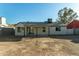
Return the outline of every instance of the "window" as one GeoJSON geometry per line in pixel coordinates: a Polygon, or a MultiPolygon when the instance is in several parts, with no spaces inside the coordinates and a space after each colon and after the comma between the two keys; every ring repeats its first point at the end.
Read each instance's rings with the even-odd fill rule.
{"type": "Polygon", "coordinates": [[[19,27],[17,27],[17,32],[21,32],[21,28],[19,27]]]}
{"type": "Polygon", "coordinates": [[[44,26],[42,31],[45,32],[46,32],[46,28],[44,26]]]}
{"type": "Polygon", "coordinates": [[[24,31],[25,28],[23,27],[20,28],[24,31]]]}
{"type": "Polygon", "coordinates": [[[56,31],[61,31],[61,27],[56,27],[56,31]]]}

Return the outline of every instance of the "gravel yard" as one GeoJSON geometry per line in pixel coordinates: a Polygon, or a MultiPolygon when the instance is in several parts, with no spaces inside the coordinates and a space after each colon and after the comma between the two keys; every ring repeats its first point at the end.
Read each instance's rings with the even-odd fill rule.
{"type": "Polygon", "coordinates": [[[0,37],[0,55],[5,56],[64,56],[62,55],[67,56],[73,56],[74,55],[79,56],[79,36],[51,36],[49,37],[0,37]]]}

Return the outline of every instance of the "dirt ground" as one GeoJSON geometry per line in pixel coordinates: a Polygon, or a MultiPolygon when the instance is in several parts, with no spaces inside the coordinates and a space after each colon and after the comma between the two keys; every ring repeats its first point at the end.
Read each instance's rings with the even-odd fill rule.
{"type": "Polygon", "coordinates": [[[78,56],[79,56],[79,36],[57,36],[43,37],[16,37],[11,36],[7,37],[0,37],[0,55],[5,56],[75,56],[73,55],[78,56]]]}

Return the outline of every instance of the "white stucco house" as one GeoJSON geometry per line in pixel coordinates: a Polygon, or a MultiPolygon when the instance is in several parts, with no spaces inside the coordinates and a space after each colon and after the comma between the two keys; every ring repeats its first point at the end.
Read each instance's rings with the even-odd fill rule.
{"type": "Polygon", "coordinates": [[[52,19],[48,19],[48,21],[44,22],[20,22],[16,24],[15,29],[15,36],[42,36],[55,35],[69,35],[73,34],[73,29],[68,29],[66,24],[57,24],[53,22],[52,23],[52,19]]]}
{"type": "Polygon", "coordinates": [[[6,22],[6,18],[4,17],[0,17],[0,27],[4,27],[8,26],[6,22]]]}

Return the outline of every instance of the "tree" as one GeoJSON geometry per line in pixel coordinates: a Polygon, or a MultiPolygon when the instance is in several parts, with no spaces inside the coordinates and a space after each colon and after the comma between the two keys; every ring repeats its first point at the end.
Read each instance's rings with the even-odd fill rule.
{"type": "Polygon", "coordinates": [[[73,9],[65,7],[65,8],[62,9],[58,11],[58,16],[57,23],[60,23],[65,24],[78,17],[77,13],[73,11],[73,9]]]}

